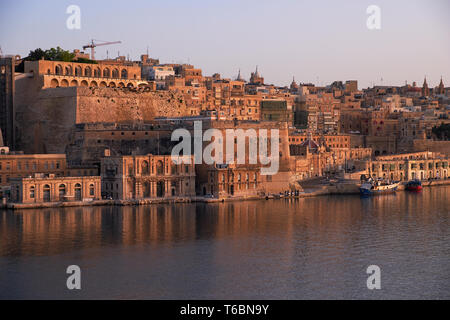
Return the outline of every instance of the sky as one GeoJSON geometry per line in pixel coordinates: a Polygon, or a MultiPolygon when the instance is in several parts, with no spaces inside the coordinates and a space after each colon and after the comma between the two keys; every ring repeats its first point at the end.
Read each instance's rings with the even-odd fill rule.
{"type": "Polygon", "coordinates": [[[415,81],[421,86],[425,75],[429,86],[437,86],[442,75],[445,86],[450,86],[450,0],[327,0],[304,1],[300,0],[229,0],[225,1],[207,0],[134,0],[130,1],[102,0],[0,0],[0,46],[4,54],[19,54],[24,56],[36,48],[46,49],[59,46],[67,50],[80,49],[92,39],[123,42],[119,44],[96,48],[96,58],[115,57],[119,53],[136,60],[148,49],[151,57],[159,58],[161,63],[190,63],[202,69],[205,76],[218,72],[224,77],[236,78],[239,68],[244,78],[248,79],[257,66],[266,83],[283,86],[291,83],[293,75],[297,82],[325,85],[337,80],[359,80],[359,89],[374,85],[401,85],[415,81]],[[81,29],[72,31],[66,27],[66,21],[69,17],[65,10],[71,5],[78,5],[81,11],[81,29]],[[381,29],[369,30],[365,24],[370,15],[365,11],[369,5],[377,5],[381,11],[381,29]]]}

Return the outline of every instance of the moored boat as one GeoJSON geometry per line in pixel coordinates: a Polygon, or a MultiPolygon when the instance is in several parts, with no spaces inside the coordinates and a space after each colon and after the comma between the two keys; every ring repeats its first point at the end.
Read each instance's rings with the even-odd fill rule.
{"type": "Polygon", "coordinates": [[[360,188],[360,194],[363,195],[378,195],[383,194],[392,193],[396,192],[400,182],[377,181],[376,181],[367,181],[362,184],[360,188]]]}
{"type": "Polygon", "coordinates": [[[405,189],[409,191],[413,191],[418,192],[422,190],[422,185],[420,180],[415,179],[410,181],[405,185],[405,189]]]}

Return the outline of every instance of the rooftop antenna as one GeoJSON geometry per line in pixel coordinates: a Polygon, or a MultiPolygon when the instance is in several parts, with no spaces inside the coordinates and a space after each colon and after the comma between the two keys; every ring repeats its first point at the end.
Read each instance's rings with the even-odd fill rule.
{"type": "Polygon", "coordinates": [[[107,49],[107,59],[109,59],[109,51],[107,49]]]}
{"type": "Polygon", "coordinates": [[[147,50],[146,53],[148,57],[149,54],[149,46],[147,44],[147,50]]]}

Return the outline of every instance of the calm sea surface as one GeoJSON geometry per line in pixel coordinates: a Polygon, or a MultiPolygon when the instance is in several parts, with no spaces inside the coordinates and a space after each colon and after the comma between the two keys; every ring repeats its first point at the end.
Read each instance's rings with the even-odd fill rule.
{"type": "Polygon", "coordinates": [[[450,187],[427,188],[420,194],[404,193],[363,199],[358,196],[333,196],[305,199],[234,202],[230,203],[157,205],[134,207],[105,207],[4,211],[0,211],[0,299],[96,298],[139,299],[364,299],[396,298],[401,299],[450,299],[450,187]],[[69,291],[66,286],[66,267],[77,264],[81,269],[81,290],[69,291]],[[381,290],[368,290],[366,269],[370,265],[378,265],[381,269],[381,290]]]}

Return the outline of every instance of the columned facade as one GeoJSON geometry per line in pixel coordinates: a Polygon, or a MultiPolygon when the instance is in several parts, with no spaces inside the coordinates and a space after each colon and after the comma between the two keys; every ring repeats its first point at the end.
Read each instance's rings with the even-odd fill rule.
{"type": "Polygon", "coordinates": [[[195,196],[195,171],[192,157],[190,164],[182,163],[174,163],[172,156],[151,155],[134,156],[106,157],[102,159],[102,191],[103,197],[116,199],[131,200],[136,199],[182,197],[195,196]]]}

